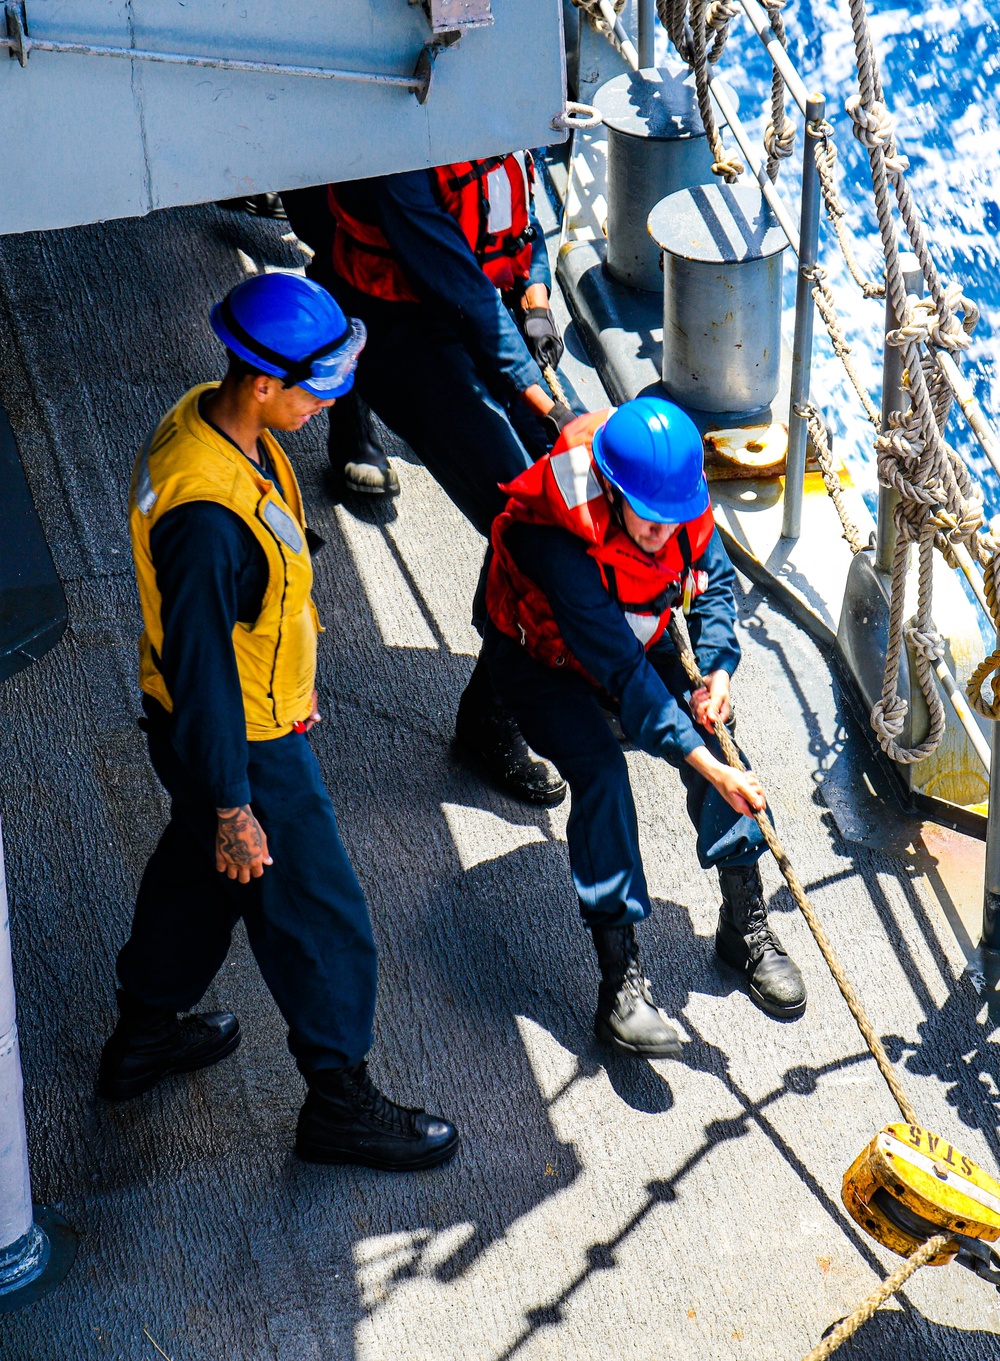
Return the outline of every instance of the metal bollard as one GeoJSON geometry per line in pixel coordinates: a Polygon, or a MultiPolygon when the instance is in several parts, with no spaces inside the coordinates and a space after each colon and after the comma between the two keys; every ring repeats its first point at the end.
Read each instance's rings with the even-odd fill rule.
{"type": "Polygon", "coordinates": [[[815,310],[812,292],[819,245],[820,186],[816,169],[816,132],[825,118],[825,97],[814,93],[807,99],[802,170],[798,267],[788,427],[789,431],[784,489],[782,538],[795,539],[800,535],[807,443],[806,419],[798,413],[809,398],[815,310]]]}
{"type": "Polygon", "coordinates": [[[649,216],[649,233],[663,250],[663,382],[670,395],[683,406],[709,413],[752,414],[766,410],[779,390],[782,253],[788,241],[758,186],[714,184],[683,190],[659,202],[649,216]]]}
{"type": "MultiPolygon", "coordinates": [[[[904,410],[908,403],[908,397],[903,387],[904,362],[902,352],[898,347],[885,343],[883,353],[883,368],[881,414],[882,432],[888,429],[889,414],[894,410],[904,410]]],[[[878,492],[877,530],[874,568],[883,572],[891,571],[897,535],[893,513],[899,498],[898,492],[880,485],[878,492]]],[[[918,259],[914,254],[908,252],[900,255],[900,263],[903,273],[907,295],[923,297],[925,285],[918,259]]],[[[900,327],[903,319],[897,318],[887,289],[885,304],[885,334],[900,327]]]]}
{"type": "Polygon", "coordinates": [[[23,1093],[12,968],[9,915],[3,860],[2,836],[0,832],[0,1314],[34,1300],[62,1281],[75,1255],[75,1237],[63,1219],[48,1208],[32,1206],[23,1102],[23,1093]]]}
{"type": "Polygon", "coordinates": [[[656,203],[676,191],[712,181],[712,158],[698,108],[693,73],[676,59],[660,69],[645,69],[616,77],[602,85],[594,99],[608,133],[607,206],[607,271],[614,279],[635,288],[658,293],[662,288],[658,248],[646,230],[647,217],[656,203]]]}

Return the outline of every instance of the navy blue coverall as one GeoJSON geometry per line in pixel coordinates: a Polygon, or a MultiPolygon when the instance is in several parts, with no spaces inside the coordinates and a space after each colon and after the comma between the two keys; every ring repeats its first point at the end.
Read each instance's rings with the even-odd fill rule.
{"type": "MultiPolygon", "coordinates": [[[[465,516],[486,538],[505,500],[497,485],[511,480],[549,449],[545,432],[536,414],[520,400],[520,393],[544,380],[505,304],[477,262],[457,221],[441,206],[435,194],[432,171],[421,170],[338,185],[337,193],[347,211],[380,227],[419,303],[389,302],[358,291],[327,267],[311,265],[309,275],[331,289],[346,314],[362,318],[369,334],[355,377],[357,393],[388,427],[406,441],[465,516]]],[[[530,282],[552,286],[544,239],[533,216],[535,228],[530,282]]],[[[332,457],[343,459],[343,449],[331,448],[332,457]]]]}
{"type": "MultiPolygon", "coordinates": [[[[631,743],[677,767],[687,793],[687,811],[697,834],[697,855],[703,868],[753,865],[766,848],[756,821],[733,810],[715,789],[683,759],[703,743],[722,760],[715,737],[693,723],[687,701],[691,690],[669,637],[645,651],[602,582],[599,568],[581,539],[559,527],[514,523],[505,531],[505,541],[519,569],[542,589],[569,650],[607,694],[620,703],[621,726],[631,743]]],[[[594,687],[576,673],[543,665],[489,622],[483,647],[496,693],[515,718],[528,744],[554,764],[571,788],[571,806],[567,831],[571,870],[586,926],[615,927],[644,919],[651,909],[639,848],[636,816],[625,757],[607,722],[594,687]]],[[[734,629],[733,569],[716,530],[694,570],[708,572],[709,589],[697,598],[688,624],[702,674],[721,668],[732,676],[741,656],[734,629]]]]}
{"type": "Polygon", "coordinates": [[[250,622],[258,617],[268,578],[267,558],[248,527],[232,512],[216,502],[191,502],[171,509],[154,528],[150,539],[165,628],[161,665],[175,709],[172,715],[150,696],[143,697],[151,761],[171,800],[171,818],[145,870],[137,898],[131,936],[118,956],[118,976],[126,994],[148,1005],[182,1013],[197,1004],[227,956],[234,926],[241,916],[259,968],[289,1027],[289,1046],[303,1074],[360,1063],[371,1047],[376,988],[376,954],[366,902],[339,836],[334,810],[306,734],[292,733],[271,741],[249,741],[231,634],[238,620],[250,622]],[[274,863],[246,885],[230,880],[215,867],[216,809],[250,804],[267,837],[274,863]]]}

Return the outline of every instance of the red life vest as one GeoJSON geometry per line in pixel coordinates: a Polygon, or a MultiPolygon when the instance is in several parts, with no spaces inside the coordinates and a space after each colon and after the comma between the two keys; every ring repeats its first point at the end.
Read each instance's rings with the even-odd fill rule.
{"type": "Polygon", "coordinates": [[[494,523],[491,539],[495,554],[487,582],[487,609],[494,624],[505,634],[520,641],[535,659],[548,666],[565,666],[591,680],[564,642],[546,596],[517,566],[505,544],[505,533],[513,523],[552,525],[571,531],[588,545],[588,553],[598,564],[605,587],[618,604],[631,628],[647,650],[664,635],[674,606],[707,590],[708,574],[692,567],[705,551],[715,529],[711,505],[699,518],[680,526],[655,557],[642,551],[615,521],[610,502],[599,481],[591,453],[594,434],[613,413],[608,410],[578,417],[564,428],[552,451],[503,488],[511,498],[494,523]]]}
{"type": "MultiPolygon", "coordinates": [[[[498,290],[506,291],[529,279],[534,232],[529,218],[534,169],[530,152],[520,152],[482,160],[435,167],[433,172],[440,204],[458,223],[480,267],[498,290]]],[[[337,224],[333,247],[332,264],[337,273],[361,292],[390,301],[418,301],[380,228],[349,213],[339,199],[334,184],[328,187],[329,206],[337,224]]]]}

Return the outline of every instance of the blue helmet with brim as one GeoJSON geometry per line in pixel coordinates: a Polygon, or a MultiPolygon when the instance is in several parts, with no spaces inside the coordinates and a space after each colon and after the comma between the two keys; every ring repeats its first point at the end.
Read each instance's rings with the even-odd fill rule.
{"type": "Polygon", "coordinates": [[[654,397],[640,397],[619,407],[595,434],[592,448],[595,464],[608,482],[622,495],[636,515],[650,522],[680,524],[696,519],[709,507],[709,493],[704,471],[704,454],[701,436],[690,417],[673,403],[654,397]]]}
{"type": "Polygon", "coordinates": [[[318,284],[299,276],[277,272],[251,277],[236,287],[211,310],[210,322],[216,337],[233,353],[258,370],[282,379],[284,387],[299,386],[322,400],[344,396],[353,386],[355,369],[366,340],[365,326],[359,319],[347,318],[332,296],[318,284]]]}

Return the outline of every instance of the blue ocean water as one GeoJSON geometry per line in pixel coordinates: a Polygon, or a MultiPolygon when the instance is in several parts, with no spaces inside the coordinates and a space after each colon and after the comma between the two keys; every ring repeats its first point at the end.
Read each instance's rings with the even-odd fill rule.
{"type": "MultiPolygon", "coordinates": [[[[930,3],[868,0],[887,104],[895,117],[898,144],[910,161],[909,179],[942,277],[959,281],[982,313],[963,365],[987,414],[1000,429],[1000,102],[996,80],[1000,69],[1000,17],[979,0],[930,3]]],[[[789,0],[784,10],[790,52],[808,87],[824,92],[837,146],[839,191],[859,247],[858,256],[869,277],[881,278],[882,260],[867,152],[854,137],[844,103],[857,88],[853,37],[848,0],[789,0]]],[[[835,432],[837,446],[873,505],[875,486],[872,431],[817,318],[817,342],[811,394],[835,432]]],[[[822,257],[857,360],[877,402],[880,389],[883,303],[864,300],[845,267],[833,234],[824,217],[822,257]]],[[[739,16],[717,69],[739,91],[743,119],[759,134],[766,122],[771,63],[747,20],[739,16]]],[[[1000,483],[960,414],[952,413],[947,434],[979,476],[990,515],[1000,511],[1000,483]]],[[[797,213],[799,156],[781,171],[797,213]]],[[[794,260],[786,253],[786,284],[794,273],[794,260]]]]}

